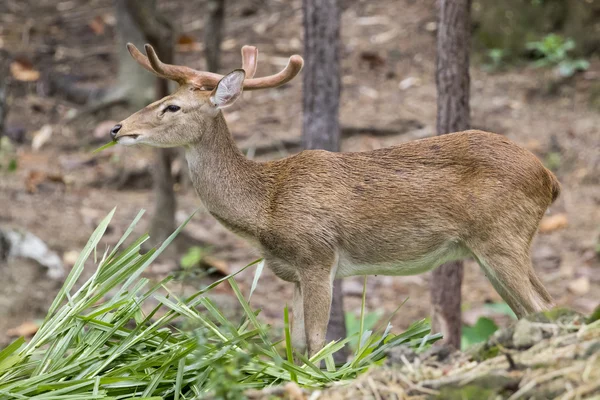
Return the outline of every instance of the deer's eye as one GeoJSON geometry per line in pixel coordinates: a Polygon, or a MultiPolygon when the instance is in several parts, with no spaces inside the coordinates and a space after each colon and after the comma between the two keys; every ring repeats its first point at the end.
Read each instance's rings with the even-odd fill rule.
{"type": "Polygon", "coordinates": [[[165,111],[172,112],[176,112],[180,110],[181,108],[179,106],[175,105],[168,105],[165,109],[165,111]]]}

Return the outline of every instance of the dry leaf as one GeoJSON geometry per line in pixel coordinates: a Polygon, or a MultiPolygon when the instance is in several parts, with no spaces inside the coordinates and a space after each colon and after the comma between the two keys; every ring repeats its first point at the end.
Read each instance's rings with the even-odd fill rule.
{"type": "Polygon", "coordinates": [[[97,16],[89,22],[88,25],[94,33],[96,35],[100,35],[104,34],[105,30],[105,24],[104,20],[101,16],[97,16]]]}
{"type": "Polygon", "coordinates": [[[39,329],[39,325],[32,321],[28,321],[23,323],[17,327],[10,329],[6,330],[7,335],[11,337],[30,337],[34,335],[39,329]]]}
{"type": "Polygon", "coordinates": [[[44,181],[46,177],[45,173],[41,171],[30,171],[26,179],[25,184],[27,192],[32,193],[36,193],[37,191],[37,187],[40,183],[44,181]]]}
{"type": "Polygon", "coordinates": [[[40,78],[40,72],[34,69],[32,64],[25,60],[15,60],[10,65],[10,70],[11,74],[16,80],[29,82],[36,81],[40,78]]]}
{"type": "Polygon", "coordinates": [[[48,173],[41,171],[35,170],[31,170],[26,179],[25,184],[27,192],[32,193],[36,193],[39,185],[46,181],[58,183],[65,184],[67,183],[64,178],[61,174],[53,173],[48,173]]]}
{"type": "Polygon", "coordinates": [[[568,285],[568,290],[577,295],[583,295],[588,293],[590,289],[590,281],[588,277],[583,276],[577,279],[571,281],[568,285]]]}
{"type": "Polygon", "coordinates": [[[190,45],[194,43],[195,43],[195,41],[193,37],[189,35],[185,34],[179,35],[177,43],[180,45],[190,45]]]}
{"type": "Polygon", "coordinates": [[[36,132],[33,134],[32,147],[33,150],[36,151],[40,150],[43,145],[49,141],[52,135],[53,130],[51,125],[46,124],[36,132]]]}
{"type": "Polygon", "coordinates": [[[177,51],[183,52],[200,51],[202,48],[198,42],[191,36],[186,34],[183,34],[178,37],[177,44],[177,51]]]}
{"type": "Polygon", "coordinates": [[[204,267],[213,268],[219,273],[225,276],[229,275],[231,272],[228,265],[225,261],[215,258],[211,256],[206,256],[202,258],[201,263],[204,267]]]}
{"type": "Polygon", "coordinates": [[[562,229],[568,226],[568,219],[566,214],[556,214],[556,215],[545,217],[541,220],[539,231],[541,233],[547,233],[552,232],[556,230],[562,229]]]}

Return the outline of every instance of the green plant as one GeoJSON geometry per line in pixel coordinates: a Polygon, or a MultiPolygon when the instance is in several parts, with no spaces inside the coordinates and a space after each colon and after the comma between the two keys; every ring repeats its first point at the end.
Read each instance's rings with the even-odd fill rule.
{"type": "MultiPolygon", "coordinates": [[[[351,312],[345,312],[345,321],[347,333],[347,336],[351,338],[348,344],[351,350],[354,351],[358,348],[359,337],[358,336],[359,332],[361,332],[360,318],[351,312]]],[[[373,330],[377,323],[380,319],[383,314],[379,311],[373,311],[365,314],[364,318],[364,322],[363,331],[368,331],[373,330]]]]}
{"type": "Polygon", "coordinates": [[[8,137],[2,136],[0,139],[0,160],[9,160],[5,166],[4,163],[0,164],[0,170],[6,169],[6,171],[10,172],[14,172],[18,167],[17,156],[13,145],[8,137]]]}
{"type": "Polygon", "coordinates": [[[487,58],[488,62],[484,65],[487,70],[494,71],[500,70],[503,66],[506,53],[504,49],[498,48],[492,48],[487,51],[487,58]]]}
{"type": "Polygon", "coordinates": [[[204,256],[205,250],[198,246],[194,246],[189,248],[187,252],[182,256],[180,260],[180,264],[183,269],[189,269],[198,265],[204,256]]]}
{"type": "Polygon", "coordinates": [[[472,345],[478,343],[486,341],[498,328],[494,321],[486,317],[480,317],[473,326],[463,325],[462,331],[461,342],[461,347],[463,350],[472,345]]]}
{"type": "Polygon", "coordinates": [[[538,58],[534,63],[534,67],[555,67],[560,76],[567,77],[573,76],[578,71],[583,71],[589,69],[589,62],[584,59],[572,59],[568,53],[575,48],[575,43],[572,39],[568,39],[556,34],[549,34],[539,41],[534,41],[526,43],[526,48],[533,51],[538,58]]]}
{"type": "Polygon", "coordinates": [[[33,397],[58,400],[75,399],[128,399],[134,397],[150,398],[189,399],[210,396],[224,398],[240,398],[244,389],[266,387],[292,380],[304,386],[316,387],[353,378],[384,358],[387,349],[400,344],[423,348],[440,338],[439,334],[431,335],[428,323],[424,320],[416,322],[400,335],[391,334],[389,323],[383,332],[365,331],[364,310],[361,317],[360,348],[355,351],[352,360],[336,369],[332,354],[346,344],[351,338],[329,343],[311,359],[293,350],[289,338],[289,326],[285,330],[285,342],[270,338],[270,328],[258,319],[259,312],[252,309],[248,301],[242,294],[234,278],[237,273],[258,264],[251,292],[255,289],[263,265],[257,261],[185,298],[180,298],[169,289],[170,276],[155,284],[140,275],[169,244],[183,227],[185,223],[158,248],[140,255],[140,246],[149,238],[145,234],[123,250],[119,250],[144,212],[139,213],[113,250],[108,250],[98,259],[96,249],[113,215],[114,209],[95,230],[56,297],[38,331],[28,344],[21,337],[0,352],[0,397],[20,399],[33,397]],[[229,321],[209,297],[211,289],[225,283],[230,285],[244,312],[242,321],[229,321]],[[98,267],[90,278],[74,289],[90,256],[98,267]],[[184,330],[176,327],[181,320],[189,321],[194,330],[184,330]],[[303,362],[299,365],[291,361],[294,355],[303,362]],[[319,367],[323,360],[327,367],[323,370],[319,367]]]}

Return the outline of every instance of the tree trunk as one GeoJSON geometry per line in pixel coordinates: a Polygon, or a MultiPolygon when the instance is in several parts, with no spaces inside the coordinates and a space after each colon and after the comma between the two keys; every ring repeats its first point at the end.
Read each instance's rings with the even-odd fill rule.
{"type": "Polygon", "coordinates": [[[225,0],[208,0],[204,32],[204,37],[205,53],[208,71],[217,72],[220,66],[220,48],[222,40],[225,6],[225,0]]]}
{"type": "MultiPolygon", "coordinates": [[[[340,151],[339,105],[340,89],[339,44],[340,13],[336,0],[303,0],[304,20],[304,50],[305,64],[303,70],[303,136],[302,141],[304,149],[323,149],[331,151],[340,151]]],[[[346,331],[343,299],[342,280],[334,280],[331,314],[326,338],[327,342],[343,338],[347,335],[346,331]]],[[[347,349],[345,348],[334,355],[335,362],[345,362],[347,358],[347,349]]]]}
{"type": "MultiPolygon", "coordinates": [[[[6,118],[8,113],[9,103],[8,88],[9,76],[9,66],[10,58],[8,53],[0,48],[0,140],[4,134],[4,127],[6,118]]],[[[0,150],[1,148],[1,142],[0,144],[0,150]]]]}
{"type": "MultiPolygon", "coordinates": [[[[470,26],[470,0],[440,0],[440,4],[437,37],[437,66],[436,79],[438,95],[437,126],[437,131],[439,135],[468,129],[470,124],[469,91],[470,87],[469,68],[470,26]]],[[[461,285],[463,277],[463,268],[462,261],[453,261],[445,264],[433,271],[431,287],[432,309],[432,329],[443,333],[445,343],[460,349],[461,333],[461,285]]]]}
{"type": "MultiPolygon", "coordinates": [[[[176,228],[175,216],[176,208],[176,197],[173,189],[174,181],[171,169],[171,163],[178,153],[173,149],[166,149],[160,148],[155,150],[155,162],[153,170],[153,180],[155,199],[154,211],[150,227],[151,244],[155,245],[165,240],[176,228]]],[[[157,11],[156,0],[124,0],[126,8],[133,21],[139,28],[145,38],[155,49],[159,58],[166,63],[173,63],[174,30],[168,20],[157,11]]],[[[169,81],[162,79],[156,79],[156,96],[160,98],[169,95],[169,81]]]]}

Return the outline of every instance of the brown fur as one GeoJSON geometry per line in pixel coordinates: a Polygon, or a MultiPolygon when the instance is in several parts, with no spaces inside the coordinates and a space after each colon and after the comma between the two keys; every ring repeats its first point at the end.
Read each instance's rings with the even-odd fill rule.
{"type": "Polygon", "coordinates": [[[296,283],[293,336],[296,346],[307,344],[311,355],[323,346],[329,313],[333,277],[361,274],[407,275],[429,271],[444,262],[471,256],[477,260],[496,289],[519,317],[551,306],[552,299],[535,274],[529,258],[529,247],[543,214],[560,192],[558,180],[534,155],[499,135],[473,130],[429,138],[369,152],[335,153],[324,151],[307,151],[276,161],[260,163],[246,159],[236,147],[221,112],[210,103],[209,93],[184,84],[177,92],[126,119],[116,139],[139,134],[130,141],[155,146],[185,146],[193,183],[207,210],[228,228],[246,239],[261,251],[269,267],[281,278],[296,283]],[[160,110],[175,101],[183,109],[175,115],[161,114],[160,110]]]}

